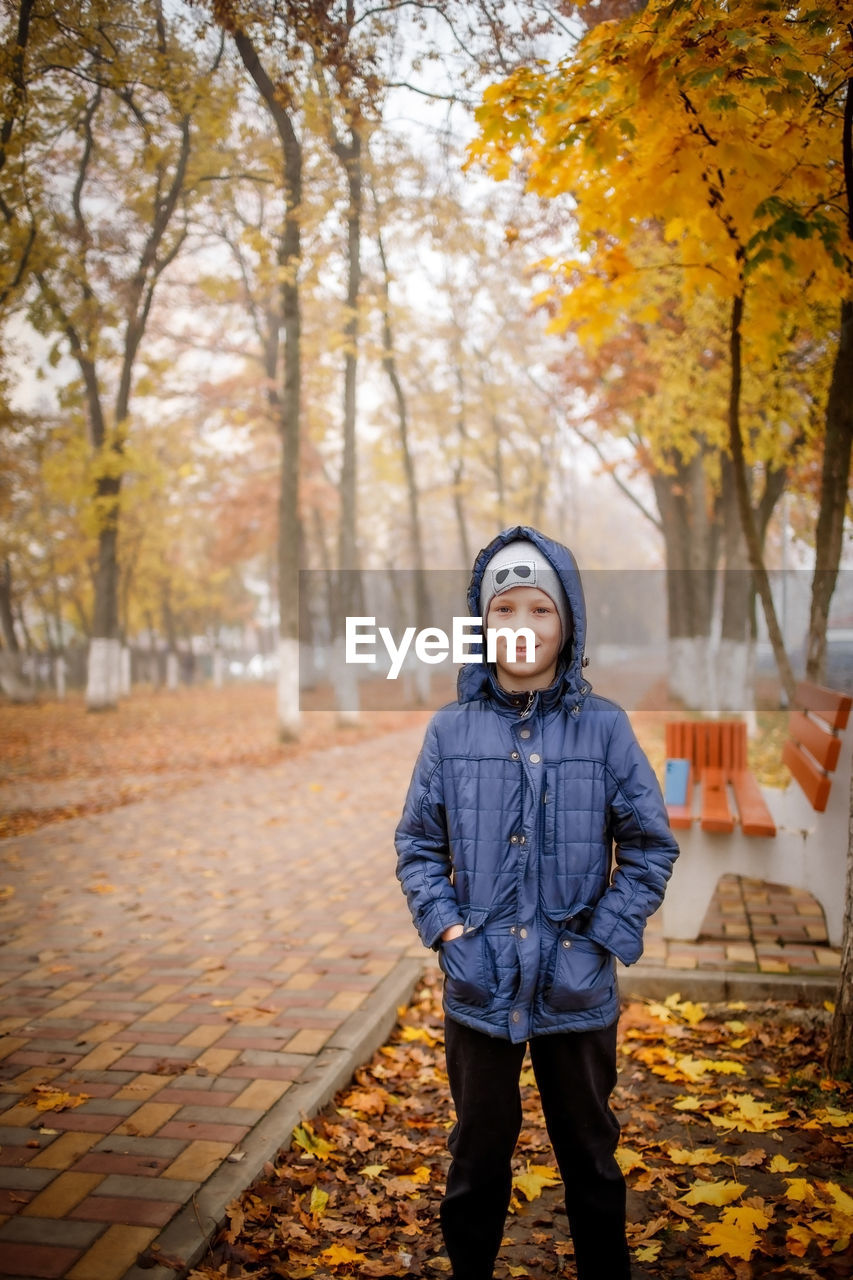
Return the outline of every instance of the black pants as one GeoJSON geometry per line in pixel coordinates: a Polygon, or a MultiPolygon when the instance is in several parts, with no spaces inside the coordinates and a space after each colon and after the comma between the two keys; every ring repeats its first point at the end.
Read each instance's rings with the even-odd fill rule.
{"type": "MultiPolygon", "coordinates": [[[[578,1280],[630,1280],[630,1263],[625,1234],[625,1182],[614,1156],[620,1127],[607,1102],[616,1081],[616,1023],[604,1030],[539,1036],[528,1042],[549,1135],[565,1187],[567,1212],[575,1251],[578,1280]]],[[[491,1280],[511,1195],[511,1160],[520,1131],[522,1118],[519,1082],[525,1047],[469,1029],[449,1018],[445,1022],[447,1069],[458,1120],[447,1143],[452,1157],[441,1213],[442,1229],[455,1280],[491,1280]]]]}

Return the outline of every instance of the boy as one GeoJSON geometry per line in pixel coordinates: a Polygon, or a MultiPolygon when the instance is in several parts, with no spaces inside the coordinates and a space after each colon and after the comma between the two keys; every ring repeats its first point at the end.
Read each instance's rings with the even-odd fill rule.
{"type": "Polygon", "coordinates": [[[645,920],[660,904],[677,852],[657,781],[621,707],[594,695],[582,674],[586,622],[580,575],[570,551],[527,526],[502,531],[476,558],[468,595],[469,611],[490,628],[529,628],[535,636],[533,660],[527,663],[523,639],[515,657],[498,636],[495,664],[471,663],[459,669],[457,702],[438,710],[427,729],[396,835],[397,872],[423,943],[437,949],[445,977],[444,996],[447,1069],[457,1120],[448,1143],[452,1158],[440,1221],[455,1280],[491,1280],[511,1194],[511,1160],[522,1122],[518,1080],[527,1043],[549,1133],[563,1181],[579,1280],[630,1280],[630,1263],[625,1231],[625,1184],[614,1155],[620,1129],[608,1101],[616,1080],[616,1026],[619,1008],[614,959],[630,965],[640,957],[645,920]]]}

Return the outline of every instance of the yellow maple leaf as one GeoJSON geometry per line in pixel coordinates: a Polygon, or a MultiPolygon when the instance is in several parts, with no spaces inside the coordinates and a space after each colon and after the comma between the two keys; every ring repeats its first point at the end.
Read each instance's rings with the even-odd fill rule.
{"type": "Polygon", "coordinates": [[[346,1245],[336,1243],[331,1245],[321,1252],[319,1256],[331,1267],[367,1261],[366,1256],[360,1253],[346,1245]]]}
{"type": "Polygon", "coordinates": [[[364,1166],[361,1171],[363,1175],[369,1178],[377,1178],[387,1169],[387,1165],[383,1164],[374,1164],[372,1165],[364,1166]]]}
{"type": "Polygon", "coordinates": [[[657,1260],[662,1247],[661,1242],[654,1242],[635,1250],[635,1256],[639,1262],[653,1262],[657,1260]]]}
{"type": "Polygon", "coordinates": [[[840,1252],[848,1247],[853,1229],[853,1198],[833,1182],[822,1182],[820,1187],[824,1193],[830,1197],[831,1203],[829,1210],[835,1235],[834,1240],[834,1250],[840,1252]]]}
{"type": "Polygon", "coordinates": [[[407,1025],[402,1027],[399,1033],[400,1039],[406,1042],[422,1042],[426,1044],[430,1047],[435,1047],[438,1043],[438,1039],[429,1031],[426,1028],[407,1025]]]}
{"type": "Polygon", "coordinates": [[[818,1129],[826,1126],[833,1127],[847,1127],[853,1124],[853,1112],[844,1112],[837,1108],[829,1107],[816,1110],[811,1120],[803,1124],[802,1129],[818,1129]]]}
{"type": "Polygon", "coordinates": [[[702,1204],[719,1206],[728,1205],[740,1197],[746,1189],[746,1186],[735,1181],[725,1180],[710,1182],[698,1180],[693,1185],[688,1192],[679,1198],[681,1202],[690,1205],[702,1204]]]}
{"type": "Polygon", "coordinates": [[[712,1147],[704,1147],[691,1150],[669,1144],[666,1148],[667,1155],[672,1162],[678,1165],[686,1165],[691,1166],[703,1164],[715,1164],[726,1158],[712,1147]]]}
{"type": "Polygon", "coordinates": [[[314,1217],[319,1218],[323,1216],[326,1210],[329,1199],[329,1194],[315,1185],[312,1188],[310,1200],[310,1212],[314,1217]]]}
{"type": "Polygon", "coordinates": [[[523,1194],[529,1202],[540,1196],[544,1187],[554,1185],[560,1180],[556,1171],[546,1166],[536,1165],[528,1165],[527,1172],[513,1176],[512,1186],[523,1194]]]}
{"type": "Polygon", "coordinates": [[[813,1239],[813,1235],[806,1226],[797,1224],[789,1227],[786,1239],[786,1249],[793,1256],[804,1257],[813,1239]]]}
{"type": "Polygon", "coordinates": [[[790,1201],[797,1203],[814,1204],[816,1200],[814,1188],[811,1182],[805,1178],[789,1178],[785,1179],[787,1187],[786,1196],[790,1201]]]}
{"type": "Polygon", "coordinates": [[[294,1129],[292,1136],[293,1143],[300,1147],[307,1153],[321,1159],[327,1159],[333,1153],[333,1147],[326,1141],[318,1136],[311,1125],[306,1122],[294,1129]]]}
{"type": "Polygon", "coordinates": [[[788,1158],[781,1154],[775,1154],[772,1159],[769,1166],[770,1172],[779,1173],[792,1172],[801,1167],[800,1162],[791,1162],[788,1158]]]}
{"type": "Polygon", "coordinates": [[[700,1239],[702,1243],[710,1246],[709,1257],[727,1256],[735,1259],[748,1260],[760,1243],[758,1232],[766,1229],[770,1224],[771,1220],[762,1210],[746,1206],[726,1208],[723,1212],[718,1223],[709,1223],[700,1239]]]}
{"type": "Polygon", "coordinates": [[[685,1055],[677,1059],[675,1066],[684,1076],[693,1081],[701,1080],[709,1074],[734,1074],[745,1075],[745,1069],[742,1064],[728,1060],[695,1059],[690,1055],[685,1055]]]}
{"type": "Polygon", "coordinates": [[[634,1169],[646,1169],[647,1167],[640,1153],[629,1147],[621,1146],[617,1148],[615,1155],[616,1160],[623,1174],[627,1174],[634,1169]]]}
{"type": "Polygon", "coordinates": [[[751,1094],[734,1095],[728,1094],[725,1100],[730,1108],[723,1116],[709,1115],[710,1122],[720,1128],[731,1128],[747,1132],[764,1132],[775,1129],[789,1119],[789,1113],[785,1111],[772,1111],[771,1104],[754,1098],[751,1094]]]}
{"type": "Polygon", "coordinates": [[[421,1184],[429,1183],[431,1175],[430,1169],[426,1166],[421,1165],[416,1168],[409,1176],[414,1183],[421,1184]]]}

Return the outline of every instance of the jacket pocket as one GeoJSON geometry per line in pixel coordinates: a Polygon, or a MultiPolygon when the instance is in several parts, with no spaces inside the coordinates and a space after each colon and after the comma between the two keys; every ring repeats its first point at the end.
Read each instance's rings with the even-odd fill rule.
{"type": "Polygon", "coordinates": [[[558,936],[550,983],[545,993],[544,1002],[549,1009],[560,1012],[580,1011],[593,1008],[606,1002],[613,993],[615,974],[615,957],[597,943],[580,934],[564,929],[558,936]]]}
{"type": "Polygon", "coordinates": [[[448,942],[442,942],[438,952],[439,964],[446,978],[445,991],[449,1000],[471,1005],[484,1006],[491,1000],[494,983],[494,967],[491,963],[485,935],[481,926],[472,928],[470,922],[464,934],[448,942]]]}

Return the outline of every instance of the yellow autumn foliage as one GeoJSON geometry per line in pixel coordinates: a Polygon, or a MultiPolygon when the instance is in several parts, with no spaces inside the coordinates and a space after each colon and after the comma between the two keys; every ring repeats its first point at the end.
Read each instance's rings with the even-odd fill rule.
{"type": "Polygon", "coordinates": [[[481,164],[497,180],[522,167],[528,188],[538,196],[565,201],[576,231],[573,251],[554,264],[551,306],[556,331],[572,329],[581,343],[596,347],[641,328],[648,365],[659,373],[655,395],[637,398],[634,427],[649,443],[658,466],[668,447],[691,459],[700,434],[710,448],[725,448],[727,360],[725,314],[735,296],[744,299],[744,414],[749,462],[789,462],[791,442],[809,443],[818,429],[807,403],[824,399],[829,374],[829,360],[808,356],[792,371],[791,346],[800,339],[814,351],[831,349],[838,298],[850,294],[853,257],[842,204],[836,200],[842,150],[840,96],[852,68],[844,5],[835,2],[814,10],[773,0],[735,0],[724,7],[654,0],[623,20],[596,24],[559,65],[522,67],[486,93],[477,115],[481,133],[470,146],[469,164],[481,164]]]}

